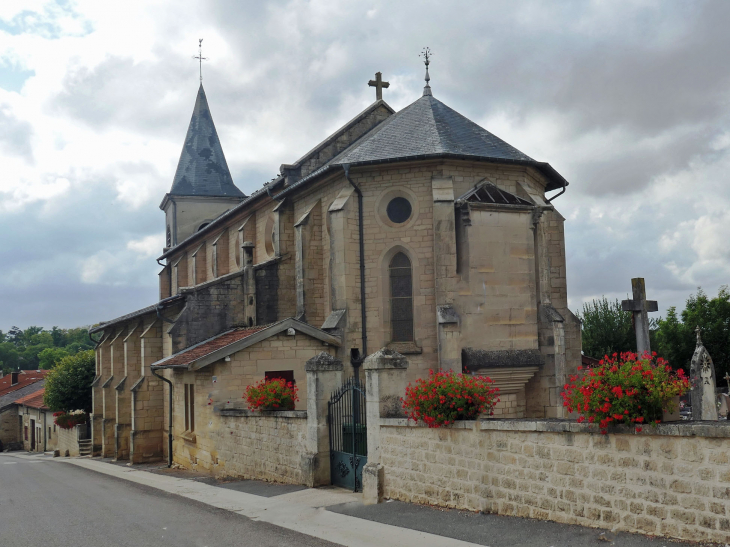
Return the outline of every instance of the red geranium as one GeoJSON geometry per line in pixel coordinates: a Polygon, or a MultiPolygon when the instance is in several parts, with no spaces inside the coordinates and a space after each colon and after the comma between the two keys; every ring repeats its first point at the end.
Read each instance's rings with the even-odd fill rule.
{"type": "Polygon", "coordinates": [[[293,410],[295,406],[295,402],[299,400],[298,395],[298,387],[291,382],[287,382],[283,379],[278,379],[262,380],[253,385],[249,385],[244,396],[247,400],[248,405],[251,410],[267,409],[284,410],[293,410]]]}
{"type": "Polygon", "coordinates": [[[459,374],[455,374],[451,371],[434,373],[430,370],[428,379],[418,379],[415,386],[408,385],[403,405],[408,418],[416,421],[421,420],[426,423],[428,427],[435,428],[452,424],[457,420],[471,420],[486,412],[492,413],[493,406],[500,400],[496,397],[499,390],[491,385],[495,382],[488,377],[459,374]]]}
{"type": "Polygon", "coordinates": [[[646,353],[642,359],[634,353],[626,352],[602,359],[597,367],[587,369],[580,375],[571,376],[562,393],[564,407],[570,412],[576,412],[580,414],[578,422],[598,423],[602,433],[606,435],[608,425],[621,423],[634,426],[638,432],[642,430],[641,424],[650,423],[655,424],[661,421],[663,411],[674,411],[673,404],[674,398],[686,392],[690,387],[690,383],[683,370],[679,369],[675,373],[663,358],[657,358],[655,352],[650,356],[646,353]]]}
{"type": "Polygon", "coordinates": [[[77,425],[86,423],[88,420],[88,416],[85,412],[73,414],[61,411],[53,414],[56,425],[62,429],[71,429],[77,425]]]}

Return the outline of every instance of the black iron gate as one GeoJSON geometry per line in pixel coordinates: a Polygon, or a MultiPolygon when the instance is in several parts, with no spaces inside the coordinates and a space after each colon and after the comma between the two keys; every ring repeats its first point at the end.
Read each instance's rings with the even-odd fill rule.
{"type": "Polygon", "coordinates": [[[356,492],[362,489],[362,469],[367,460],[367,435],[365,389],[356,376],[348,380],[337,390],[333,394],[328,404],[328,418],[330,445],[330,459],[332,484],[352,489],[356,492]]]}

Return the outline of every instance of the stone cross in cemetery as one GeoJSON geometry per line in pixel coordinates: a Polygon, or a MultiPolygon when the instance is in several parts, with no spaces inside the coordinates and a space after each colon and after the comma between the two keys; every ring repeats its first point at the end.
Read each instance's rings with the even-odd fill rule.
{"type": "Polygon", "coordinates": [[[645,352],[651,354],[649,331],[649,323],[648,312],[654,312],[658,311],[658,306],[657,301],[652,301],[646,300],[646,294],[644,278],[634,278],[631,280],[632,284],[633,300],[622,300],[622,310],[633,312],[633,321],[636,335],[637,345],[637,352],[641,357],[645,352]]]}
{"type": "Polygon", "coordinates": [[[716,381],[714,365],[708,351],[703,344],[700,333],[700,327],[696,327],[697,339],[697,345],[691,361],[690,377],[692,386],[691,391],[692,415],[692,420],[707,420],[718,421],[715,390],[716,381]]]}
{"type": "Polygon", "coordinates": [[[370,80],[368,83],[369,86],[376,88],[376,100],[382,100],[382,88],[389,88],[389,82],[383,81],[381,72],[376,72],[375,76],[375,80],[370,80]]]}

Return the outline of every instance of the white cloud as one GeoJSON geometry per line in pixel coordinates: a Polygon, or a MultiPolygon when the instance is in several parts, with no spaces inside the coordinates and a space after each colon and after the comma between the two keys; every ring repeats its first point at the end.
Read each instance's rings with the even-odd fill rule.
{"type": "MultiPolygon", "coordinates": [[[[366,83],[379,70],[391,84],[384,97],[397,110],[421,96],[424,69],[417,55],[428,44],[435,51],[430,77],[435,96],[536,159],[549,162],[572,183],[555,204],[565,217],[571,308],[596,295],[625,295],[631,275],[645,275],[650,292],[661,295],[660,306],[679,304],[699,284],[711,293],[730,273],[730,191],[727,184],[730,161],[728,77],[719,70],[730,42],[724,23],[730,10],[724,3],[692,4],[616,2],[561,3],[493,1],[444,12],[442,1],[345,3],[333,0],[250,2],[131,0],[125,2],[4,0],[0,2],[0,71],[13,71],[12,88],[0,90],[0,225],[15,235],[0,245],[0,285],[24,284],[32,295],[58,279],[75,280],[87,291],[111,287],[152,300],[156,297],[155,255],[161,250],[163,218],[158,205],[174,174],[197,89],[197,38],[204,37],[206,91],[234,180],[248,194],[367,106],[375,95],[366,83]]],[[[0,326],[13,321],[5,310],[0,326]]],[[[78,318],[77,323],[97,321],[99,317],[78,318]]]]}
{"type": "Polygon", "coordinates": [[[131,250],[139,254],[145,258],[149,258],[157,256],[161,253],[164,246],[164,240],[165,236],[164,232],[157,233],[159,234],[150,235],[138,240],[132,240],[127,243],[127,249],[131,250]]]}

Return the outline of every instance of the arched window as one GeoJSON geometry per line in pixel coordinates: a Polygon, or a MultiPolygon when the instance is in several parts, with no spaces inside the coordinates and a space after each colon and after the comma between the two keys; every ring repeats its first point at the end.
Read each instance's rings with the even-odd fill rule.
{"type": "Polygon", "coordinates": [[[402,252],[398,252],[392,259],[389,266],[390,288],[391,328],[393,342],[410,342],[414,340],[413,329],[413,293],[411,260],[402,252]]]}

